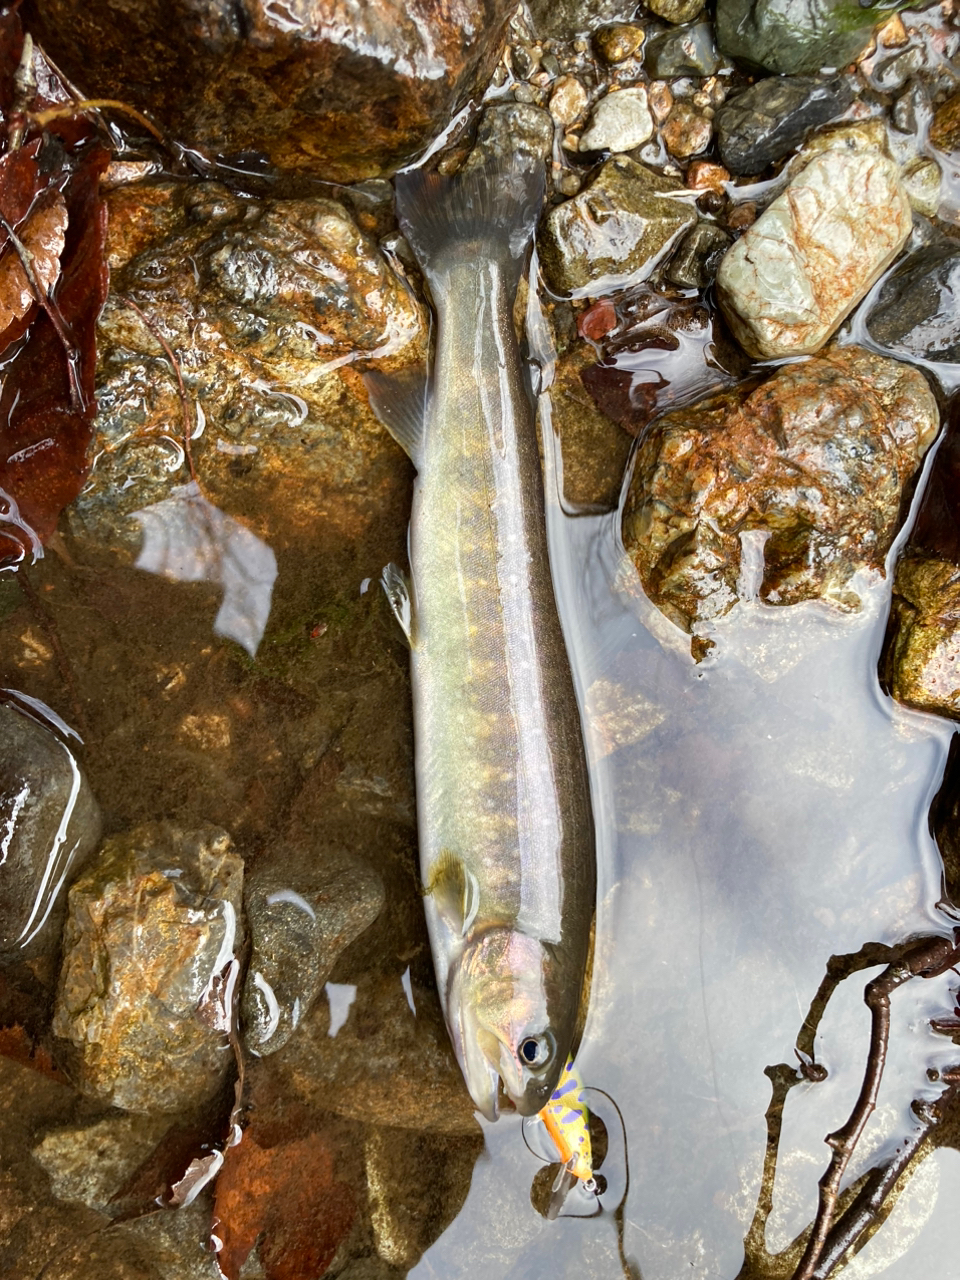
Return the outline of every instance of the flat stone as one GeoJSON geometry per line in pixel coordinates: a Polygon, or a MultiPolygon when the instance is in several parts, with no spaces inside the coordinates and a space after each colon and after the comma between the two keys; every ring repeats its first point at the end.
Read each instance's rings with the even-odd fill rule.
{"type": "Polygon", "coordinates": [[[940,240],[911,255],[885,281],[866,319],[868,333],[878,344],[896,353],[938,362],[960,363],[960,247],[953,240],[940,240]]]}
{"type": "Polygon", "coordinates": [[[849,80],[840,77],[827,80],[815,77],[773,77],[759,81],[725,103],[716,115],[717,142],[725,165],[732,172],[738,174],[759,174],[769,165],[787,155],[800,144],[811,129],[829,121],[842,113],[853,99],[853,89],[849,80]]]}
{"type": "Polygon", "coordinates": [[[88,0],[79,23],[70,0],[45,0],[31,17],[31,30],[63,72],[89,96],[119,99],[151,115],[170,135],[212,155],[256,153],[270,165],[346,183],[391,173],[429,144],[465,102],[485,89],[502,51],[507,24],[515,8],[511,0],[458,0],[453,6],[428,0],[412,9],[402,0],[344,6],[336,0],[299,0],[291,6],[253,0],[143,0],[125,7],[120,22],[114,0],[88,0]]]}
{"type": "Polygon", "coordinates": [[[713,26],[705,21],[691,26],[669,30],[649,41],[645,47],[644,66],[650,75],[658,79],[674,79],[687,76],[708,77],[716,73],[721,64],[714,41],[713,26]]]}
{"type": "Polygon", "coordinates": [[[0,861],[0,950],[31,955],[39,949],[56,949],[62,924],[65,888],[96,846],[101,830],[100,811],[78,759],[79,743],[58,729],[29,703],[11,700],[0,703],[0,831],[3,840],[0,861]]]}
{"type": "Polygon", "coordinates": [[[211,827],[188,832],[170,823],[155,823],[107,840],[96,860],[71,888],[53,1030],[75,1049],[68,1063],[72,1078],[82,1093],[124,1110],[153,1114],[177,1112],[214,1093],[232,1059],[228,1045],[233,984],[237,979],[235,954],[242,943],[241,895],[243,866],[224,831],[211,827]]]}
{"type": "Polygon", "coordinates": [[[633,150],[649,140],[653,135],[654,125],[648,106],[646,89],[642,86],[635,86],[606,94],[595,106],[586,130],[580,138],[580,151],[598,151],[602,150],[620,152],[633,150]]]}
{"type": "Polygon", "coordinates": [[[697,218],[693,208],[668,194],[676,190],[675,184],[622,154],[608,159],[590,185],[573,198],[553,208],[542,223],[538,241],[541,263],[549,287],[559,295],[599,296],[618,283],[643,280],[653,269],[661,256],[697,218]]]}
{"type": "Polygon", "coordinates": [[[740,387],[658,418],[641,442],[623,514],[623,542],[638,570],[646,593],[675,624],[697,635],[736,604],[741,563],[740,534],[751,529],[767,532],[759,597],[769,604],[786,605],[817,598],[848,610],[860,606],[850,581],[859,569],[881,570],[897,529],[904,490],[937,433],[939,418],[936,402],[924,377],[915,369],[857,347],[835,348],[808,361],[783,366],[745,398],[740,387]]]}
{"type": "Polygon", "coordinates": [[[340,954],[377,918],[384,904],[384,888],[378,876],[359,858],[342,849],[328,846],[315,849],[309,867],[283,844],[272,853],[268,864],[259,863],[247,882],[244,895],[251,938],[251,950],[241,1002],[245,1044],[254,1054],[267,1055],[283,1047],[320,994],[340,954]]]}
{"type": "Polygon", "coordinates": [[[912,228],[912,211],[895,162],[875,150],[851,151],[830,150],[812,159],[726,255],[717,274],[718,300],[736,337],[747,352],[761,359],[812,353],[820,349],[902,249],[912,228]]]}
{"type": "MultiPolygon", "coordinates": [[[[839,68],[855,60],[869,42],[872,28],[890,12],[864,8],[855,0],[718,0],[716,20],[717,40],[723,52],[750,67],[762,67],[771,72],[788,74],[811,73],[826,67],[839,68]]],[[[906,7],[898,2],[896,8],[906,7]]]]}

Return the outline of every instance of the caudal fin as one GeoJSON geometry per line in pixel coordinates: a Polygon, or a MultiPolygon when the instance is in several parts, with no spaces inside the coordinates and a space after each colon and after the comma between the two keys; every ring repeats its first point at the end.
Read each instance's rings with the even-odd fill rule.
{"type": "Polygon", "coordinates": [[[544,163],[528,153],[519,152],[510,157],[489,159],[483,166],[462,170],[453,177],[414,169],[398,175],[396,181],[398,215],[402,229],[427,277],[453,255],[469,251],[471,255],[515,261],[519,270],[534,233],[544,194],[544,163]]]}

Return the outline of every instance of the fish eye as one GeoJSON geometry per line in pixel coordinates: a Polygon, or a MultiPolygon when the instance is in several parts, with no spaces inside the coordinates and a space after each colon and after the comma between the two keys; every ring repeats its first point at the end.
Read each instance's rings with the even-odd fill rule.
{"type": "Polygon", "coordinates": [[[539,1035],[526,1037],[519,1045],[518,1050],[520,1058],[526,1065],[539,1068],[547,1065],[553,1056],[553,1038],[546,1033],[539,1035]]]}

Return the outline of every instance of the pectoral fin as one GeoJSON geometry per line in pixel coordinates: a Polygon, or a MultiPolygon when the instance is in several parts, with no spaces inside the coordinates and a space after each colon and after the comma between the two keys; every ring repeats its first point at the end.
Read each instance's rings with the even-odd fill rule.
{"type": "Polygon", "coordinates": [[[414,645],[415,622],[408,578],[397,565],[391,562],[382,570],[381,583],[391,608],[410,646],[414,645]]]}
{"type": "Polygon", "coordinates": [[[386,374],[372,370],[363,375],[371,408],[378,419],[418,467],[423,445],[426,415],[427,391],[427,374],[425,365],[419,364],[401,374],[386,374]]]}
{"type": "Polygon", "coordinates": [[[466,868],[461,860],[452,852],[444,851],[433,865],[425,891],[426,895],[433,897],[439,911],[451,926],[463,936],[467,934],[475,919],[479,908],[479,885],[475,875],[466,868]]]}

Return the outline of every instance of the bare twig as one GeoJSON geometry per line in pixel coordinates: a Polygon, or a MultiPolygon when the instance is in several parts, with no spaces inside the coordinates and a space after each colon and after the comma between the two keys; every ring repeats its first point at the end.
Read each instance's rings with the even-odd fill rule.
{"type": "Polygon", "coordinates": [[[960,956],[960,937],[952,940],[938,934],[909,944],[900,957],[865,987],[864,999],[871,1013],[871,1033],[867,1064],[859,1096],[846,1123],[825,1139],[833,1152],[830,1162],[819,1182],[820,1192],[817,1214],[804,1254],[793,1280],[812,1280],[829,1273],[822,1271],[828,1239],[836,1212],[841,1182],[864,1129],[875,1108],[886,1060],[890,1026],[890,995],[913,977],[932,977],[945,972],[955,964],[960,956]]]}

